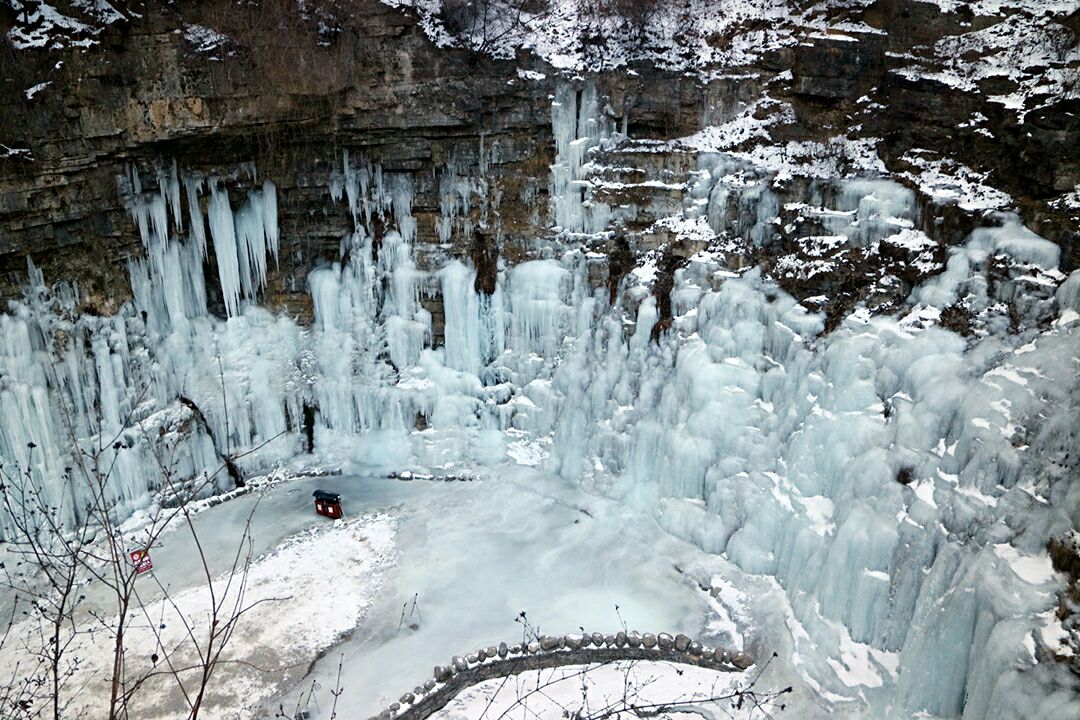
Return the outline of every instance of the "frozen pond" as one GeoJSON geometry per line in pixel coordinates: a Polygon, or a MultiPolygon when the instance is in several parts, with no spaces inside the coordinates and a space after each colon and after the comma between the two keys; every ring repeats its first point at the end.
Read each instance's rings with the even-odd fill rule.
{"type": "MultiPolygon", "coordinates": [[[[343,476],[299,477],[241,496],[192,515],[192,521],[198,537],[198,544],[181,516],[176,516],[151,549],[154,579],[147,577],[140,578],[137,588],[141,599],[150,601],[163,595],[157,583],[174,593],[205,580],[203,557],[212,576],[217,577],[229,571],[235,561],[247,521],[251,517],[251,548],[253,559],[271,551],[287,538],[305,529],[329,522],[314,514],[312,492],[317,488],[340,492],[346,499],[345,512],[353,514],[395,509],[419,496],[422,490],[417,483],[407,483],[380,477],[343,476]]],[[[86,592],[87,602],[80,609],[110,609],[115,600],[111,600],[105,588],[91,585],[86,592]]],[[[0,609],[10,612],[11,593],[3,591],[0,609]]]]}
{"type": "MultiPolygon", "coordinates": [[[[229,662],[217,672],[218,692],[208,700],[208,708],[258,718],[275,716],[280,703],[290,714],[299,703],[316,720],[327,718],[340,662],[342,693],[337,710],[358,718],[371,717],[431,676],[433,667],[480,648],[523,638],[522,612],[533,631],[549,634],[627,631],[685,633],[710,646],[745,649],[762,662],[776,649],[784,659],[792,656],[791,638],[783,620],[789,609],[774,581],[742,573],[728,562],[664,531],[651,515],[622,502],[590,494],[550,474],[523,466],[508,465],[486,469],[474,481],[402,480],[376,475],[300,477],[265,487],[193,514],[193,523],[218,593],[233,562],[249,515],[254,562],[249,577],[251,598],[276,598],[257,607],[228,645],[229,662]],[[337,523],[314,514],[312,493],[317,488],[341,493],[346,519],[337,523]]],[[[159,583],[192,623],[205,622],[207,593],[199,551],[186,524],[176,521],[153,548],[154,574],[138,579],[139,598],[149,608],[162,596],[159,583]]],[[[814,696],[787,662],[773,662],[761,687],[796,686],[801,718],[825,716],[812,705],[814,696]]],[[[183,714],[174,692],[163,687],[150,694],[144,717],[162,720],[183,714]]],[[[91,588],[81,611],[112,609],[104,588],[91,588]]],[[[79,649],[89,657],[88,671],[107,660],[107,647],[90,644],[79,649]]],[[[450,713],[465,711],[484,696],[480,688],[446,710],[450,713]]],[[[146,659],[155,648],[144,640],[132,640],[133,657],[146,659]]],[[[721,683],[739,682],[742,676],[713,673],[721,683]]],[[[175,618],[168,624],[170,632],[180,631],[175,618]]],[[[697,684],[710,686],[707,671],[697,684]]]]}
{"type": "MultiPolygon", "coordinates": [[[[395,509],[412,501],[421,494],[422,489],[413,484],[377,477],[342,476],[299,477],[298,478],[238,497],[194,515],[193,523],[212,575],[217,576],[228,571],[233,564],[246,522],[250,515],[253,558],[271,551],[287,538],[305,529],[330,522],[314,513],[312,493],[316,488],[342,493],[346,516],[395,509]]],[[[155,576],[163,585],[172,589],[183,588],[204,576],[198,549],[190,531],[183,523],[174,521],[152,550],[155,576]]]]}
{"type": "MultiPolygon", "coordinates": [[[[331,489],[387,488],[374,493],[370,502],[399,503],[398,562],[366,621],[344,642],[326,653],[310,676],[282,698],[288,709],[317,679],[324,708],[342,657],[342,705],[358,717],[369,717],[431,675],[431,667],[481,647],[521,638],[523,626],[515,620],[523,610],[531,624],[553,634],[586,631],[614,632],[624,620],[632,630],[683,632],[726,646],[742,642],[725,634],[731,626],[710,612],[708,597],[685,570],[708,560],[699,550],[663,532],[652,519],[616,502],[591,496],[547,475],[527,468],[507,468],[496,478],[472,482],[410,482],[340,478],[331,489]],[[411,614],[413,595],[417,596],[417,614],[411,614]]],[[[350,497],[346,509],[360,509],[350,497]]]]}

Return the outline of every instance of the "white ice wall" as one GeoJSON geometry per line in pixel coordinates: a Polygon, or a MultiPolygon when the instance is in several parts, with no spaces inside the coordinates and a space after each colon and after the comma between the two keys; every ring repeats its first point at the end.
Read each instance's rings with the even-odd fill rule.
{"type": "MultiPolygon", "coordinates": [[[[699,300],[685,304],[670,336],[643,354],[601,315],[576,346],[582,360],[566,359],[556,373],[557,415],[573,426],[553,448],[557,465],[590,487],[651,509],[666,528],[712,552],[723,552],[745,570],[775,576],[788,592],[795,621],[810,634],[818,653],[838,660],[811,670],[814,680],[834,693],[859,695],[840,665],[850,640],[884,653],[877,682],[898,690],[881,702],[898,718],[924,711],[941,717],[992,718],[1001,706],[986,702],[1017,668],[1036,665],[1024,648],[1056,601],[1045,546],[1050,528],[1065,521],[1046,501],[1056,492],[1024,434],[1024,424],[1078,411],[1065,400],[1075,391],[1080,322],[1017,337],[990,336],[970,347],[961,336],[937,328],[921,329],[904,319],[851,317],[836,333],[821,339],[821,321],[755,273],[720,281],[718,262],[699,258],[680,274],[673,294],[699,300]],[[916,482],[906,487],[895,480],[903,467],[911,467],[916,482]],[[891,665],[906,669],[895,678],[891,665]]],[[[974,312],[991,309],[999,297],[1025,293],[1034,315],[1047,312],[1021,277],[988,296],[980,278],[993,251],[1054,273],[1057,247],[1008,222],[999,229],[979,231],[955,254],[948,273],[915,294],[939,303],[953,303],[961,286],[974,312]]],[[[1041,706],[1010,698],[1020,717],[1041,717],[1041,706]]]]}

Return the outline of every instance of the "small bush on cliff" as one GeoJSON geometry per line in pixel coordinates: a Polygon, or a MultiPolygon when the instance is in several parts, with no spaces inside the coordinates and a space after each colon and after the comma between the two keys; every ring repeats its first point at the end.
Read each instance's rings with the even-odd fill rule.
{"type": "Polygon", "coordinates": [[[438,16],[449,33],[457,37],[470,48],[483,52],[494,50],[507,38],[527,30],[525,23],[542,19],[551,11],[550,0],[444,0],[438,16]]]}
{"type": "Polygon", "coordinates": [[[601,18],[614,23],[617,29],[637,39],[643,39],[646,31],[651,23],[657,19],[660,11],[666,5],[658,0],[591,0],[592,12],[601,18]]]}

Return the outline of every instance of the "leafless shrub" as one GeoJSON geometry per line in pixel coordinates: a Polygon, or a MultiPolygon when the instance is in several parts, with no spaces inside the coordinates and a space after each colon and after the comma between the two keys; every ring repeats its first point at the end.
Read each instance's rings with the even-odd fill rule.
{"type": "Polygon", "coordinates": [[[658,16],[661,10],[668,5],[660,0],[592,0],[593,11],[612,21],[624,32],[635,38],[643,38],[648,27],[658,16]]]}
{"type": "MultiPolygon", "coordinates": [[[[35,444],[29,443],[25,463],[0,465],[0,506],[8,519],[2,544],[4,556],[0,569],[0,588],[6,590],[11,607],[0,637],[0,649],[28,660],[17,663],[0,688],[0,716],[20,720],[57,720],[81,716],[85,711],[76,704],[80,692],[90,680],[82,670],[90,658],[79,655],[90,645],[105,646],[110,658],[104,679],[109,691],[104,718],[119,720],[131,717],[146,689],[173,689],[184,700],[190,720],[199,717],[214,676],[241,617],[260,604],[246,602],[245,591],[252,558],[251,521],[257,502],[248,516],[227,572],[219,578],[213,573],[194,524],[188,502],[156,514],[135,533],[120,526],[108,488],[119,454],[127,449],[118,436],[109,442],[99,437],[92,449],[72,438],[72,465],[61,480],[80,488],[58,504],[51,502],[33,471],[35,444]],[[204,626],[198,626],[180,610],[173,595],[151,574],[144,578],[128,552],[156,547],[161,534],[172,521],[184,524],[195,545],[208,600],[204,626]],[[130,645],[131,632],[149,632],[157,649],[147,658],[137,657],[130,645]],[[77,514],[81,521],[76,528],[64,525],[72,497],[88,498],[77,514]],[[166,607],[174,611],[170,620],[181,625],[181,641],[164,637],[166,607]],[[156,590],[161,600],[149,600],[156,590]]],[[[178,496],[196,496],[226,469],[226,462],[213,474],[203,476],[200,487],[187,494],[180,490],[166,450],[154,446],[162,488],[178,496]]]]}
{"type": "Polygon", "coordinates": [[[215,5],[198,11],[193,17],[228,39],[216,52],[212,72],[214,84],[220,89],[259,95],[292,94],[311,96],[332,94],[346,86],[353,66],[348,14],[326,3],[298,3],[294,0],[242,0],[234,4],[215,5]]]}
{"type": "MultiPolygon", "coordinates": [[[[597,707],[590,704],[589,688],[596,683],[592,678],[602,665],[588,665],[567,674],[536,672],[535,679],[514,683],[514,700],[493,720],[507,720],[518,712],[523,716],[539,717],[535,709],[529,707],[530,702],[543,701],[559,704],[563,717],[572,720],[618,720],[622,718],[664,718],[676,713],[696,714],[706,718],[716,718],[715,711],[732,720],[770,719],[786,708],[785,698],[794,691],[792,687],[775,690],[763,690],[757,684],[777,654],[773,654],[767,663],[747,682],[733,686],[719,684],[723,673],[719,673],[710,693],[696,696],[679,695],[663,701],[647,700],[643,694],[655,683],[656,677],[639,677],[634,671],[642,661],[635,660],[622,663],[622,692],[606,705],[597,707]],[[565,704],[556,703],[551,694],[552,686],[576,681],[581,689],[580,702],[565,704]]],[[[522,643],[539,642],[542,636],[540,627],[531,623],[523,610],[514,620],[522,626],[522,643]]],[[[487,720],[498,696],[508,686],[511,676],[507,675],[489,698],[477,720],[487,720]]],[[[630,632],[617,604],[615,611],[624,632],[630,632]]]]}
{"type": "Polygon", "coordinates": [[[470,48],[480,52],[488,52],[500,48],[504,41],[524,31],[528,22],[535,22],[547,16],[550,11],[550,0],[444,0],[437,16],[449,33],[461,39],[470,48]]]}

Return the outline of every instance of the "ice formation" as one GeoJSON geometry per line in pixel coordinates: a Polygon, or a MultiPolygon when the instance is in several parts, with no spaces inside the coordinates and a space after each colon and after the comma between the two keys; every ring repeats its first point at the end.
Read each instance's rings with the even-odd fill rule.
{"type": "Polygon", "coordinates": [[[586,202],[585,172],[590,150],[601,145],[615,133],[614,119],[600,108],[595,83],[587,83],[580,91],[568,83],[560,83],[552,107],[552,123],[555,142],[556,158],[551,170],[550,193],[552,200],[552,216],[557,227],[567,231],[592,233],[604,231],[610,210],[603,204],[586,202]]]}
{"type": "MultiPolygon", "coordinates": [[[[1046,717],[1075,700],[1027,650],[1054,605],[1054,575],[1029,571],[1045,559],[1045,539],[1079,520],[1062,510],[1080,503],[1056,462],[1076,441],[1076,376],[1080,342],[1080,276],[1061,282],[1057,247],[1006,218],[953,249],[945,272],[915,288],[905,315],[874,317],[858,309],[834,331],[758,271],[732,272],[719,253],[698,252],[675,276],[672,331],[650,341],[658,306],[639,279],[625,280],[615,301],[588,284],[587,258],[572,242],[550,241],[533,260],[500,269],[494,294],[477,293],[474,268],[459,258],[428,274],[414,261],[413,179],[347,154],[329,186],[329,202],[347,202],[354,224],[337,263],[309,273],[315,322],[308,329],[257,304],[279,244],[275,185],[231,182],[162,168],[154,190],[144,190],[137,172],[125,181],[146,255],[129,266],[134,300],[116,317],[74,316],[77,288],[51,289],[33,268],[27,297],[1,317],[0,456],[24,464],[74,521],[86,484],[63,480],[71,437],[117,461],[107,486],[121,513],[145,502],[160,482],[155,438],[166,437],[177,477],[214,472],[225,454],[259,449],[244,462],[265,464],[298,453],[304,406],[317,408],[316,446],[347,450],[349,460],[390,468],[508,463],[522,443],[549,448],[548,467],[568,480],[648,510],[670,532],[755,572],[774,576],[787,592],[799,669],[834,702],[863,701],[880,715],[906,719],[919,712],[976,720],[993,716],[1046,717]],[[969,340],[928,321],[962,296],[989,331],[969,340]],[[419,301],[428,293],[442,295],[446,343],[434,348],[431,316],[419,301]],[[1022,270],[990,286],[985,269],[997,257],[1022,270]],[[207,286],[220,293],[226,318],[208,311],[207,286]],[[207,427],[194,423],[180,396],[200,407],[207,427]],[[865,657],[869,678],[852,671],[852,653],[865,657]],[[219,277],[204,278],[203,261],[213,252],[219,277]],[[1002,309],[1005,300],[1020,310],[1019,324],[1002,309]]],[[[557,158],[551,174],[553,216],[566,237],[606,230],[609,210],[591,200],[583,181],[590,151],[616,133],[590,85],[580,93],[564,84],[552,105],[557,158]]],[[[683,215],[725,236],[760,245],[773,233],[780,204],[766,177],[735,157],[704,154],[683,215]]],[[[920,243],[914,194],[887,179],[816,184],[810,204],[835,241],[873,250],[887,236],[920,243]]],[[[446,168],[439,236],[471,232],[462,222],[482,183],[446,168]]]]}

